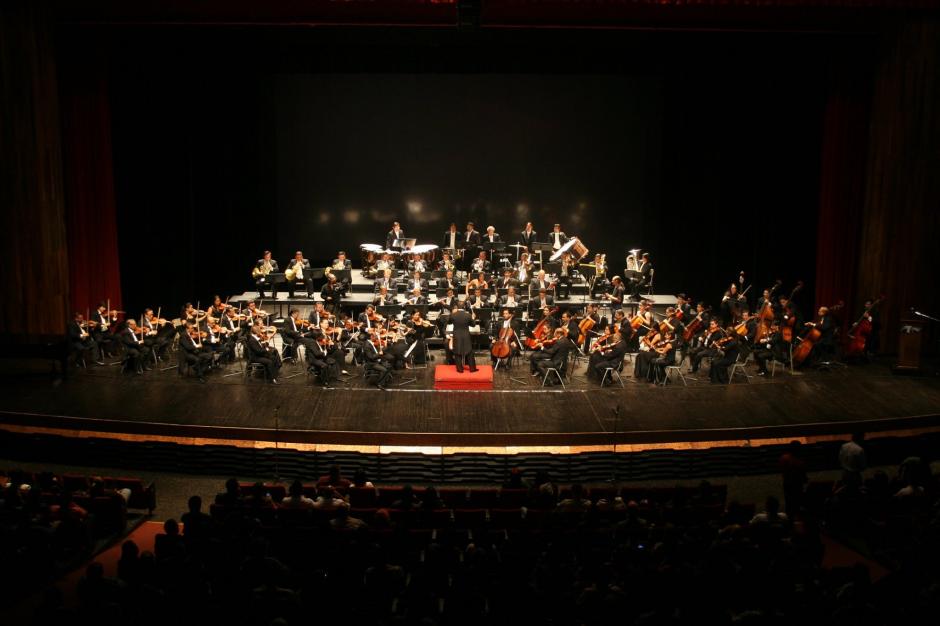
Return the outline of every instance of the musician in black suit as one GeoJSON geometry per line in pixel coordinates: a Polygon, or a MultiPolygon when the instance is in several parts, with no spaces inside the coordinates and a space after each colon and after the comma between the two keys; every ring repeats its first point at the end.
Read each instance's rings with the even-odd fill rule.
{"type": "Polygon", "coordinates": [[[311,274],[311,266],[309,261],[303,257],[302,251],[296,251],[294,257],[288,264],[286,270],[293,270],[294,274],[294,278],[287,281],[289,297],[293,299],[296,286],[303,285],[306,291],[308,299],[312,297],[313,282],[311,274]],[[301,276],[297,276],[299,270],[301,276]]]}
{"type": "Polygon", "coordinates": [[[113,326],[117,321],[117,311],[108,311],[106,305],[103,301],[90,316],[89,323],[92,327],[91,334],[99,349],[101,361],[106,356],[116,351],[116,344],[120,343],[120,340],[113,331],[113,326]]]}
{"type": "Polygon", "coordinates": [[[411,305],[416,305],[418,306],[427,304],[427,299],[423,296],[420,288],[416,287],[409,296],[406,300],[406,304],[411,305]]]}
{"type": "Polygon", "coordinates": [[[397,280],[394,276],[392,270],[386,268],[376,279],[374,285],[374,291],[378,293],[383,286],[391,293],[394,294],[397,289],[397,280]]]}
{"type": "Polygon", "coordinates": [[[547,293],[545,289],[539,289],[536,297],[530,299],[529,304],[530,312],[537,310],[548,308],[553,306],[553,299],[552,295],[547,293]]]}
{"type": "Polygon", "coordinates": [[[451,311],[454,306],[460,306],[455,294],[454,290],[449,288],[445,296],[437,300],[435,306],[439,309],[440,314],[437,320],[438,329],[440,336],[444,337],[446,325],[450,322],[450,317],[451,311]]]}
{"type": "Polygon", "coordinates": [[[637,300],[641,300],[640,292],[649,288],[651,284],[653,267],[652,266],[649,253],[642,253],[638,271],[637,279],[632,282],[632,299],[637,300]]]}
{"type": "Polygon", "coordinates": [[[491,264],[487,258],[485,251],[480,251],[475,259],[472,260],[468,271],[474,274],[484,273],[488,274],[491,268],[491,264]]]}
{"type": "MultiPolygon", "coordinates": [[[[521,351],[521,339],[522,323],[514,317],[513,309],[508,308],[504,308],[501,313],[502,317],[495,329],[494,342],[500,339],[501,336],[505,336],[510,346],[510,354],[507,358],[510,363],[518,356],[521,351]]],[[[491,355],[491,361],[495,364],[496,358],[491,355]]]]}
{"type": "Polygon", "coordinates": [[[495,243],[501,241],[499,234],[495,232],[495,227],[491,226],[487,226],[486,233],[482,238],[482,243],[495,243]]]}
{"type": "Polygon", "coordinates": [[[496,283],[496,287],[500,289],[507,289],[511,287],[518,287],[519,283],[514,277],[512,269],[505,269],[503,272],[503,276],[496,283]]]}
{"type": "Polygon", "coordinates": [[[473,373],[477,371],[469,328],[471,324],[471,315],[465,310],[454,308],[451,312],[451,321],[453,325],[453,330],[451,350],[454,355],[457,372],[462,373],[464,370],[464,361],[469,367],[469,371],[473,373]]]}
{"type": "Polygon", "coordinates": [[[73,317],[73,321],[68,324],[67,335],[70,351],[77,354],[81,354],[83,358],[89,353],[94,354],[96,365],[105,365],[98,357],[98,346],[87,329],[83,314],[76,312],[73,317]]]}
{"type": "MultiPolygon", "coordinates": [[[[617,331],[603,344],[595,350],[592,347],[592,352],[590,356],[587,371],[587,378],[600,380],[607,368],[613,368],[619,370],[621,368],[624,356],[628,350],[628,344],[619,331],[617,331]]],[[[613,382],[608,376],[609,380],[605,381],[605,385],[613,382]]]]}
{"type": "Polygon", "coordinates": [[[385,358],[384,349],[380,347],[376,347],[374,342],[370,339],[362,342],[362,356],[364,360],[364,369],[367,381],[368,381],[384,391],[391,381],[393,374],[393,368],[387,362],[385,358]]]}
{"type": "Polygon", "coordinates": [[[242,334],[242,329],[237,318],[236,310],[232,306],[228,306],[220,323],[223,339],[221,351],[217,363],[233,362],[235,359],[235,348],[238,338],[242,334]]]}
{"type": "Polygon", "coordinates": [[[337,257],[333,260],[331,264],[330,269],[337,270],[352,270],[352,265],[351,261],[346,256],[345,251],[339,251],[337,257]]]}
{"type": "Polygon", "coordinates": [[[390,292],[383,286],[375,296],[372,301],[372,304],[376,306],[386,306],[395,304],[395,298],[394,294],[390,292]]]}
{"type": "Polygon", "coordinates": [[[128,364],[134,372],[139,374],[141,369],[148,370],[152,369],[147,358],[150,354],[150,350],[138,336],[138,328],[135,319],[127,320],[125,328],[118,333],[119,340],[123,344],[124,348],[125,356],[128,360],[128,364]]]}
{"type": "Polygon", "coordinates": [[[392,226],[392,229],[387,233],[386,238],[386,249],[393,249],[394,241],[404,238],[404,232],[401,228],[399,222],[395,221],[392,226]]]}
{"type": "Polygon", "coordinates": [[[184,330],[179,335],[179,347],[182,351],[183,359],[195,372],[200,383],[206,383],[205,373],[212,363],[212,356],[205,344],[200,345],[196,343],[190,334],[190,332],[196,329],[192,322],[186,322],[184,330]]]}
{"type": "Polygon", "coordinates": [[[575,342],[580,332],[579,325],[579,320],[570,311],[566,310],[561,315],[561,327],[567,331],[566,336],[573,341],[575,342]]]}
{"type": "Polygon", "coordinates": [[[533,230],[533,226],[531,222],[527,222],[524,229],[521,232],[518,239],[518,243],[525,245],[530,250],[532,249],[532,245],[537,241],[537,232],[533,230]]]}
{"type": "Polygon", "coordinates": [[[464,257],[464,269],[468,270],[472,262],[477,258],[482,241],[480,233],[474,229],[474,222],[468,222],[465,231],[461,236],[461,240],[465,246],[464,257]]]}
{"type": "Polygon", "coordinates": [[[676,296],[677,301],[676,310],[678,316],[680,320],[684,325],[690,323],[695,315],[691,306],[690,302],[685,293],[681,293],[676,296]]]}
{"type": "Polygon", "coordinates": [[[335,274],[331,273],[327,275],[328,280],[322,287],[320,295],[324,303],[324,308],[334,315],[338,316],[340,312],[340,303],[345,291],[345,285],[337,281],[335,274]]]}
{"type": "Polygon", "coordinates": [[[553,289],[553,285],[547,278],[544,270],[540,270],[530,283],[530,294],[536,294],[543,290],[549,290],[553,289]]]}
{"type": "Polygon", "coordinates": [[[443,234],[442,248],[452,250],[456,249],[457,242],[461,241],[461,235],[458,230],[456,224],[452,222],[448,230],[443,234]]]}
{"type": "Polygon", "coordinates": [[[709,373],[711,383],[725,384],[729,383],[729,369],[737,360],[739,349],[738,338],[732,327],[725,330],[725,337],[719,341],[723,344],[719,346],[716,356],[712,360],[709,373]]]}
{"type": "Polygon", "coordinates": [[[279,384],[277,378],[281,365],[281,359],[276,349],[267,345],[267,341],[260,335],[263,332],[261,324],[253,324],[246,343],[247,357],[248,363],[259,363],[264,367],[267,379],[273,384],[279,384]]]}
{"type": "Polygon", "coordinates": [[[405,289],[408,292],[413,292],[416,288],[422,291],[427,291],[428,287],[428,283],[426,279],[423,278],[421,272],[415,271],[411,277],[407,281],[405,289]]]}
{"type": "Polygon", "coordinates": [[[460,288],[460,283],[454,276],[453,271],[448,270],[443,278],[438,279],[436,287],[440,289],[452,289],[456,293],[460,288]]]}
{"type": "Polygon", "coordinates": [[[549,235],[548,242],[552,244],[552,250],[556,251],[562,247],[568,240],[567,236],[561,229],[560,224],[554,224],[552,232],[549,235]]]}
{"type": "Polygon", "coordinates": [[[257,260],[253,274],[255,277],[255,283],[259,293],[259,297],[264,298],[265,296],[264,292],[266,287],[270,284],[272,291],[272,298],[276,298],[276,287],[269,281],[268,274],[280,272],[277,261],[273,259],[271,251],[265,250],[262,258],[257,260]]]}
{"type": "Polygon", "coordinates": [[[511,286],[507,289],[507,293],[499,298],[499,306],[502,308],[513,308],[513,309],[522,305],[522,300],[520,295],[516,293],[515,287],[511,286]]]}
{"type": "Polygon", "coordinates": [[[299,346],[305,346],[305,358],[309,365],[311,354],[311,350],[314,346],[315,340],[310,337],[309,331],[305,331],[300,320],[300,310],[295,308],[290,310],[289,316],[285,321],[280,331],[283,339],[285,347],[290,346],[293,351],[293,357],[299,356],[299,346]]]}
{"type": "MultiPolygon", "coordinates": [[[[559,328],[554,331],[553,336],[554,343],[548,346],[544,346],[535,352],[542,351],[542,358],[537,359],[533,362],[536,369],[535,374],[544,379],[549,368],[555,368],[562,377],[564,376],[566,371],[568,354],[573,346],[572,342],[565,336],[563,328],[559,328]]],[[[546,385],[552,385],[559,384],[557,379],[548,379],[544,381],[546,385]]]]}
{"type": "Polygon", "coordinates": [[[313,309],[311,311],[308,316],[308,322],[309,320],[311,330],[313,330],[320,327],[320,322],[331,317],[325,309],[323,302],[316,302],[313,309]]]}

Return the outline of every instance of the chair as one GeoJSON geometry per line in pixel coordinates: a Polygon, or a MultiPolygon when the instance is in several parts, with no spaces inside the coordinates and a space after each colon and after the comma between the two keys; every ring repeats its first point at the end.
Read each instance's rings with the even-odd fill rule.
{"type": "Polygon", "coordinates": [[[671,365],[665,367],[663,376],[662,380],[659,384],[663,387],[670,379],[670,375],[675,374],[682,382],[684,386],[687,386],[686,378],[683,374],[679,365],[671,365]]]}
{"type": "Polygon", "coordinates": [[[566,389],[565,383],[563,378],[557,367],[550,367],[546,369],[546,373],[542,381],[542,387],[545,387],[548,379],[553,373],[556,376],[563,389],[566,389]]]}
{"type": "Polygon", "coordinates": [[[749,362],[753,361],[753,351],[749,351],[742,361],[741,353],[739,353],[735,362],[732,366],[729,375],[729,380],[728,384],[732,383],[736,373],[745,377],[746,382],[750,382],[751,375],[747,374],[745,367],[749,362]]]}
{"type": "Polygon", "coordinates": [[[245,379],[249,379],[254,372],[261,371],[267,381],[267,371],[265,367],[262,363],[247,361],[246,359],[245,366],[245,379]]]}
{"type": "Polygon", "coordinates": [[[454,514],[455,526],[458,528],[469,529],[478,528],[484,526],[486,522],[486,509],[455,509],[454,514]]]}
{"type": "Polygon", "coordinates": [[[614,378],[620,384],[621,388],[625,388],[625,386],[618,370],[618,368],[610,367],[606,367],[600,383],[602,388],[605,384],[607,379],[609,376],[613,383],[614,378]]]}

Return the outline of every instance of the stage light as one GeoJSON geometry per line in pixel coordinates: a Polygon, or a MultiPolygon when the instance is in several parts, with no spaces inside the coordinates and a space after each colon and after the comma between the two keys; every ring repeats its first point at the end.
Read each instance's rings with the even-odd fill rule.
{"type": "Polygon", "coordinates": [[[414,200],[410,201],[407,201],[406,204],[407,209],[410,214],[415,215],[420,214],[423,208],[423,204],[419,201],[414,200]]]}
{"type": "Polygon", "coordinates": [[[360,213],[358,209],[347,209],[343,214],[343,218],[345,222],[351,224],[355,224],[359,222],[360,217],[360,213]]]}

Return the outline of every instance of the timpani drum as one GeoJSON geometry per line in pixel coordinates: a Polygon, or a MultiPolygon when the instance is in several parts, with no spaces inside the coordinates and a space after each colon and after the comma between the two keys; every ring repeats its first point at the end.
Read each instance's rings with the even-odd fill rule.
{"type": "Polygon", "coordinates": [[[439,246],[432,244],[421,244],[415,246],[409,250],[409,254],[416,255],[420,255],[421,259],[424,261],[427,268],[432,268],[441,256],[439,246]]]}
{"type": "Polygon", "coordinates": [[[378,261],[380,259],[383,252],[383,248],[376,244],[360,244],[360,251],[363,269],[367,269],[373,267],[378,261]]]}

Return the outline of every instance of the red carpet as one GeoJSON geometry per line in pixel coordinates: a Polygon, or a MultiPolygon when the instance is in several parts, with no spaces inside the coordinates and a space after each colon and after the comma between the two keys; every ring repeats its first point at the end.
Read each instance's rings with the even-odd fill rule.
{"type": "Polygon", "coordinates": [[[476,372],[471,373],[465,368],[463,373],[458,373],[455,366],[449,365],[436,365],[435,370],[435,378],[434,389],[439,390],[491,390],[493,386],[493,374],[492,367],[488,365],[479,365],[476,372]]]}

